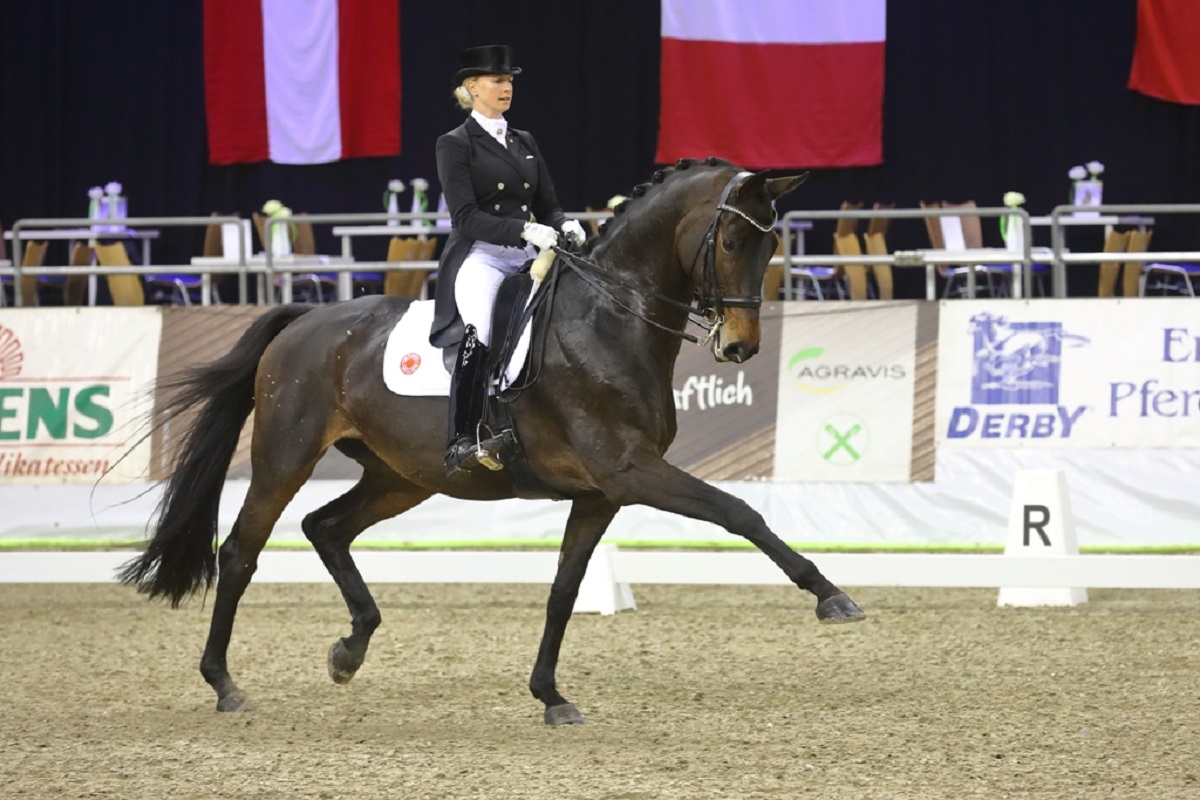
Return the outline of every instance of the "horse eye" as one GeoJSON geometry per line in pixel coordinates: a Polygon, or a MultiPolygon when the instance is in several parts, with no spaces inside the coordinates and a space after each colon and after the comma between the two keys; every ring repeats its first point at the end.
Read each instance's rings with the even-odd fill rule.
{"type": "Polygon", "coordinates": [[[734,241],[726,237],[722,237],[722,249],[727,253],[732,254],[735,249],[735,245],[734,241]]]}

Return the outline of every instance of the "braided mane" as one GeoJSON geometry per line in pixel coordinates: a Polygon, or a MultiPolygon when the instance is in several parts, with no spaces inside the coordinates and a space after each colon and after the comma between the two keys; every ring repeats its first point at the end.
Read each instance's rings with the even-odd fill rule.
{"type": "Polygon", "coordinates": [[[612,220],[606,220],[600,224],[598,236],[589,241],[585,251],[590,252],[609,232],[611,227],[619,221],[619,217],[638,204],[639,200],[654,189],[656,185],[668,182],[676,174],[697,166],[739,168],[731,162],[717,157],[709,157],[705,159],[686,158],[678,160],[674,165],[658,169],[652,175],[650,181],[637,184],[632,189],[627,199],[612,209],[614,216],[612,220]]]}

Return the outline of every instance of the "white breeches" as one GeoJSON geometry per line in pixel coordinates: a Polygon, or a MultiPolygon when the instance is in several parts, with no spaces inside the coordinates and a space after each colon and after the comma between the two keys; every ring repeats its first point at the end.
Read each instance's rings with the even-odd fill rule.
{"type": "Polygon", "coordinates": [[[480,342],[486,346],[490,344],[491,313],[499,285],[505,276],[518,272],[527,260],[536,256],[536,249],[531,244],[524,247],[510,247],[481,242],[476,242],[459,268],[455,281],[455,300],[464,324],[475,325],[480,342]]]}

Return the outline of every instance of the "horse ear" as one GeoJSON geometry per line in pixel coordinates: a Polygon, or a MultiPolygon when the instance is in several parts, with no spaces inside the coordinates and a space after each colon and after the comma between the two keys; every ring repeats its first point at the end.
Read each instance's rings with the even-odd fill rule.
{"type": "Polygon", "coordinates": [[[806,180],[810,173],[806,172],[797,175],[770,179],[766,181],[767,189],[773,201],[791,192],[806,180]]]}

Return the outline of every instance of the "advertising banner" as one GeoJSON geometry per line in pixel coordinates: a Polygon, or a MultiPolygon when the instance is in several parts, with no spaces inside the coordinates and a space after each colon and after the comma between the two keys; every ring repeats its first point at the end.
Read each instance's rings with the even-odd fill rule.
{"type": "Polygon", "coordinates": [[[743,363],[717,362],[709,348],[683,343],[672,380],[678,430],[674,443],[667,453],[667,461],[704,480],[763,480],[772,477],[776,415],[777,370],[782,309],[781,303],[766,303],[761,310],[760,352],[743,363]]]}
{"type": "Polygon", "coordinates": [[[867,304],[825,303],[793,304],[783,321],[779,359],[778,405],[774,478],[779,481],[834,482],[908,482],[912,477],[914,384],[917,303],[874,302],[867,304]]]}
{"type": "Polygon", "coordinates": [[[150,393],[156,377],[161,321],[159,309],[62,308],[0,311],[0,484],[96,483],[147,480],[151,445],[147,433],[152,400],[150,393]]]}
{"type": "Polygon", "coordinates": [[[1184,300],[1133,298],[1128,299],[943,302],[940,321],[937,402],[937,440],[940,447],[995,448],[1109,448],[1200,447],[1200,305],[1184,300]]]}

